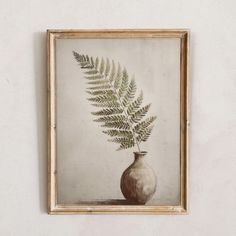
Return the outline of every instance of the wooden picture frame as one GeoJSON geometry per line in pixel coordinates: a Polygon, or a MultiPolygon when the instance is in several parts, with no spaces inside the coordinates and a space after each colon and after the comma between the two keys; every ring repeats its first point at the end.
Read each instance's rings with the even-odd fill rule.
{"type": "MultiPolygon", "coordinates": [[[[94,214],[101,213],[150,214],[186,214],[188,207],[188,138],[189,116],[189,30],[183,29],[129,29],[124,30],[47,30],[47,37],[48,85],[48,214],[85,214],[90,213],[94,214]],[[179,39],[179,82],[175,82],[180,84],[179,97],[175,99],[179,101],[179,128],[179,139],[178,143],[179,147],[178,161],[179,165],[179,202],[176,204],[130,204],[126,202],[122,202],[119,204],[114,204],[111,202],[107,204],[99,203],[94,204],[86,203],[81,204],[77,203],[67,203],[58,201],[58,155],[60,152],[58,145],[58,118],[57,110],[62,109],[57,102],[57,90],[60,85],[56,82],[60,73],[57,70],[57,64],[61,60],[57,58],[59,41],[63,39],[66,44],[70,40],[74,40],[80,42],[81,39],[85,40],[98,39],[106,40],[119,39],[150,39],[154,40],[165,39],[170,39],[168,42],[172,39],[179,39]]],[[[85,62],[87,59],[81,55],[75,54],[78,61],[85,62]]],[[[63,53],[60,53],[61,57],[63,57],[63,53]]],[[[65,85],[66,80],[62,81],[65,85]]],[[[85,98],[84,102],[88,103],[85,98]]],[[[80,136],[85,135],[81,133],[80,136]]],[[[88,61],[92,60],[88,58],[88,61]]],[[[157,121],[158,123],[158,114],[157,121]]]]}

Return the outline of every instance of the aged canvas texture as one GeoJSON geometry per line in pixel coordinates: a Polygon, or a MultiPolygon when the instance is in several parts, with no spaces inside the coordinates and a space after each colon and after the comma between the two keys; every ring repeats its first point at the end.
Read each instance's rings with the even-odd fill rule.
{"type": "Polygon", "coordinates": [[[147,142],[141,144],[141,150],[147,152],[146,159],[157,175],[157,189],[149,204],[162,205],[174,205],[179,203],[180,195],[180,81],[180,39],[155,38],[141,39],[56,39],[56,80],[57,154],[58,203],[75,203],[103,201],[114,199],[124,199],[120,189],[120,179],[123,172],[134,160],[133,152],[138,151],[136,147],[116,152],[117,145],[111,142],[107,142],[107,136],[102,132],[103,128],[93,121],[94,117],[90,114],[95,110],[88,101],[88,95],[86,91],[87,84],[83,72],[74,58],[73,51],[90,56],[113,60],[126,68],[131,78],[134,74],[138,92],[142,89],[144,96],[144,104],[152,103],[149,115],[157,116],[152,133],[147,142]]]}

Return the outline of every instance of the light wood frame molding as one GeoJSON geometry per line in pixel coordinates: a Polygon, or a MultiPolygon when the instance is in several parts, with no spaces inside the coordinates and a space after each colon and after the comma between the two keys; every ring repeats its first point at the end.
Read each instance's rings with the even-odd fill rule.
{"type": "Polygon", "coordinates": [[[48,68],[47,72],[48,84],[48,214],[86,214],[90,213],[95,214],[100,213],[105,214],[109,213],[130,214],[186,214],[188,209],[188,145],[189,111],[189,34],[190,36],[189,30],[185,29],[121,29],[117,30],[47,30],[47,64],[48,68]],[[64,38],[68,39],[75,38],[155,38],[153,37],[161,38],[178,38],[181,40],[180,67],[180,146],[180,204],[175,206],[168,205],[164,206],[127,205],[77,205],[57,204],[57,191],[56,144],[56,109],[55,111],[56,98],[55,79],[56,81],[55,68],[56,64],[55,59],[55,40],[59,38],[64,38]]]}

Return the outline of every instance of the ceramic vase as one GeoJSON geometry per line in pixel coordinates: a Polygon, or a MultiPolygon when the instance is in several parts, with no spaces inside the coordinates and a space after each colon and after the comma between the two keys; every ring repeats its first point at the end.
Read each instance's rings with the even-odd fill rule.
{"type": "Polygon", "coordinates": [[[144,204],[151,199],[156,190],[157,183],[157,179],[155,173],[152,168],[148,165],[146,161],[145,162],[147,152],[134,152],[134,162],[124,171],[122,175],[120,184],[121,190],[124,196],[127,200],[129,202],[135,204],[144,204]]]}

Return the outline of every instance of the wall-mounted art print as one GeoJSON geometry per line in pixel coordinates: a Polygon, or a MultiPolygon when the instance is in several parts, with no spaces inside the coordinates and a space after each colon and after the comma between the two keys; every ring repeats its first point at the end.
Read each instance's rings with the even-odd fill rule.
{"type": "Polygon", "coordinates": [[[185,30],[48,30],[48,57],[49,113],[48,130],[49,137],[48,182],[48,210],[50,214],[107,213],[129,213],[174,214],[187,212],[187,166],[188,144],[188,64],[189,32],[185,30]]]}

